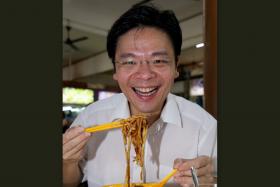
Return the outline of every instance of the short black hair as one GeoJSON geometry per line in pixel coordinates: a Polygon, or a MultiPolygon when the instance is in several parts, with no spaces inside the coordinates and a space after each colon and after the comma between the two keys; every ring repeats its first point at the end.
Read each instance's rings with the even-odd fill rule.
{"type": "Polygon", "coordinates": [[[176,64],[178,60],[177,59],[181,52],[182,38],[182,32],[178,21],[173,11],[169,10],[164,10],[162,11],[156,8],[154,5],[150,4],[151,5],[135,5],[133,6],[116,20],[112,26],[107,36],[107,50],[109,58],[111,59],[115,68],[115,56],[116,48],[119,37],[127,32],[132,29],[137,28],[148,26],[150,27],[154,27],[162,31],[168,35],[172,43],[174,51],[176,64]]]}

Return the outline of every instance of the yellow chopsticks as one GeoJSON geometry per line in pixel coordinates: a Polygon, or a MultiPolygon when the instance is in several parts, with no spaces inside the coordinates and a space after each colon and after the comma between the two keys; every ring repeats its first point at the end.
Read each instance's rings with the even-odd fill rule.
{"type": "Polygon", "coordinates": [[[177,169],[173,169],[171,172],[160,181],[159,186],[164,186],[168,181],[177,171],[177,169]]]}
{"type": "Polygon", "coordinates": [[[146,116],[142,115],[134,115],[126,119],[120,119],[120,120],[108,123],[106,123],[99,125],[93,126],[85,129],[85,132],[92,132],[90,133],[94,132],[107,130],[115,128],[119,128],[126,124],[132,122],[130,121],[136,120],[142,118],[146,118],[146,116]]]}
{"type": "Polygon", "coordinates": [[[94,132],[107,130],[115,128],[119,128],[123,126],[123,123],[121,123],[121,119],[120,121],[110,122],[111,123],[106,123],[96,126],[90,127],[85,129],[85,132],[88,132],[93,133],[94,132]]]}

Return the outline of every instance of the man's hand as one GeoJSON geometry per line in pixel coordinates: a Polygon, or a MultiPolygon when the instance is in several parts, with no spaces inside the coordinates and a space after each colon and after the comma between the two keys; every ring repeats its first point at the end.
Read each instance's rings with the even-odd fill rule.
{"type": "Polygon", "coordinates": [[[80,127],[74,127],[67,129],[67,130],[63,135],[63,187],[76,187],[80,183],[81,177],[81,173],[79,169],[78,164],[79,160],[83,157],[84,152],[84,148],[90,136],[90,133],[84,132],[84,128],[80,127]]]}
{"type": "Polygon", "coordinates": [[[174,161],[174,168],[178,170],[174,176],[174,181],[179,184],[183,187],[189,187],[194,186],[190,168],[193,166],[196,170],[196,171],[200,185],[201,184],[212,186],[214,186],[210,184],[214,184],[215,181],[213,175],[213,164],[211,158],[207,156],[200,156],[194,159],[185,159],[179,158],[174,161]]]}
{"type": "Polygon", "coordinates": [[[63,135],[63,162],[66,163],[73,162],[77,162],[81,159],[83,155],[83,151],[86,144],[91,134],[87,132],[84,132],[84,128],[82,127],[72,127],[74,128],[69,128],[63,135]]]}

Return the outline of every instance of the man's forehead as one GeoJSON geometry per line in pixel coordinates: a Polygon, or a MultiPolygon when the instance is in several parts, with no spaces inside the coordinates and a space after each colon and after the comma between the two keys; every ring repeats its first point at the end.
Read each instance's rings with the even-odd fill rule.
{"type": "Polygon", "coordinates": [[[152,39],[156,39],[161,41],[165,39],[170,40],[170,38],[168,37],[167,33],[155,27],[152,27],[147,26],[143,27],[140,27],[134,28],[126,32],[119,36],[118,41],[117,39],[117,43],[118,45],[119,41],[125,40],[126,43],[135,43],[139,41],[146,40],[151,41],[152,39]]]}

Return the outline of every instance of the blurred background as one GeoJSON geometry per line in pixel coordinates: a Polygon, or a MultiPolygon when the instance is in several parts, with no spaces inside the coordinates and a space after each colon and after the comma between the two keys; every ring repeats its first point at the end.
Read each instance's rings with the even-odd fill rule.
{"type": "MultiPolygon", "coordinates": [[[[180,75],[175,81],[172,93],[186,98],[202,106],[215,116],[215,112],[216,102],[215,97],[211,96],[211,92],[216,89],[216,78],[215,71],[211,71],[216,67],[216,59],[209,54],[215,52],[215,47],[208,38],[207,33],[214,33],[210,26],[215,27],[215,24],[206,24],[207,15],[216,9],[208,5],[202,0],[147,0],[143,1],[131,0],[85,0],[81,1],[73,0],[63,0],[63,60],[62,64],[63,72],[63,111],[67,124],[71,124],[74,118],[89,104],[98,100],[111,96],[116,93],[120,92],[116,82],[112,79],[113,71],[113,66],[107,55],[106,48],[106,39],[107,33],[113,23],[119,16],[133,5],[137,3],[145,4],[150,2],[162,9],[169,9],[173,10],[179,20],[183,35],[182,51],[179,64],[179,69],[180,75]],[[211,97],[207,98],[207,84],[210,92],[211,97]]],[[[216,21],[214,16],[209,16],[212,20],[216,21]]]]}

